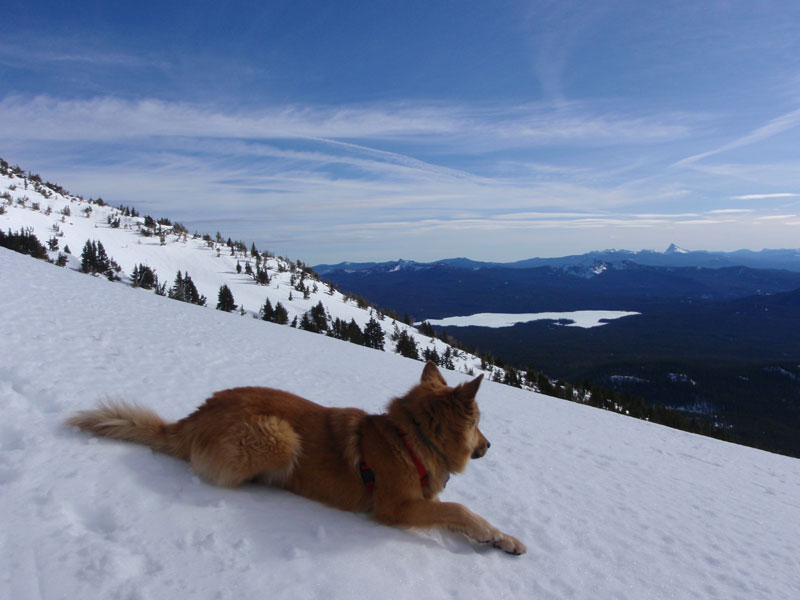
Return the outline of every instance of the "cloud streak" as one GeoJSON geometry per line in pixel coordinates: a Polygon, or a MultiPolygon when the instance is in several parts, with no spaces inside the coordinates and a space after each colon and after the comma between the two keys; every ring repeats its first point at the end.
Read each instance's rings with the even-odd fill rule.
{"type": "MultiPolygon", "coordinates": [[[[103,197],[108,201],[139,206],[140,212],[171,217],[191,227],[230,227],[225,235],[263,242],[271,249],[308,260],[357,259],[353,252],[336,255],[347,241],[363,243],[360,259],[402,255],[408,239],[423,240],[427,259],[450,255],[446,241],[464,243],[464,236],[475,236],[476,243],[506,248],[528,248],[518,258],[536,254],[530,244],[550,244],[549,255],[566,242],[558,237],[606,248],[618,232],[646,247],[684,241],[665,238],[683,230],[709,230],[724,224],[763,223],[762,229],[786,225],[781,219],[754,221],[751,213],[732,213],[726,204],[709,207],[722,211],[699,210],[692,200],[692,187],[658,173],[659,159],[645,158],[649,150],[691,138],[697,121],[687,114],[648,115],[598,112],[583,104],[491,106],[485,104],[401,103],[333,107],[290,105],[241,110],[151,99],[135,101],[109,97],[66,101],[47,96],[9,96],[0,101],[0,128],[6,141],[40,154],[50,154],[62,169],[41,172],[78,193],[103,197]]],[[[762,205],[788,197],[788,192],[746,195],[728,191],[720,200],[760,201],[762,205]]]]}
{"type": "Polygon", "coordinates": [[[397,103],[392,105],[331,107],[291,105],[244,111],[222,111],[186,103],[149,99],[133,101],[110,97],[100,97],[87,100],[60,100],[47,96],[31,98],[8,96],[0,102],[0,125],[6,135],[28,139],[75,140],[105,140],[153,136],[179,136],[248,139],[290,138],[347,140],[378,139],[412,140],[416,143],[434,145],[471,138],[485,141],[491,139],[495,147],[572,142],[596,144],[621,143],[641,143],[679,139],[689,135],[690,129],[685,115],[671,115],[661,118],[636,115],[588,114],[577,105],[568,110],[536,105],[501,107],[397,103]]]}
{"type": "Polygon", "coordinates": [[[795,128],[800,125],[800,109],[797,109],[773,119],[766,124],[757,128],[748,134],[712,150],[690,156],[676,162],[673,166],[682,167],[687,167],[706,158],[768,139],[795,128]]]}

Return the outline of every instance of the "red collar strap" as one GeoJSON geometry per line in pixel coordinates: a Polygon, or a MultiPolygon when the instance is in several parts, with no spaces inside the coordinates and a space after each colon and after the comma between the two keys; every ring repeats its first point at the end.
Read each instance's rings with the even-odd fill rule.
{"type": "Polygon", "coordinates": [[[404,431],[398,428],[397,431],[405,445],[414,464],[420,476],[420,484],[423,488],[429,485],[429,478],[428,473],[421,461],[416,454],[407,438],[408,434],[404,431]]]}
{"type": "MultiPolygon", "coordinates": [[[[416,454],[407,438],[408,433],[398,428],[397,430],[398,434],[403,441],[416,468],[420,477],[420,485],[426,488],[429,484],[429,476],[427,471],[419,458],[416,454]]],[[[361,459],[359,462],[359,469],[362,480],[368,491],[372,492],[375,484],[375,475],[373,470],[366,463],[362,438],[361,449],[361,459]]]]}

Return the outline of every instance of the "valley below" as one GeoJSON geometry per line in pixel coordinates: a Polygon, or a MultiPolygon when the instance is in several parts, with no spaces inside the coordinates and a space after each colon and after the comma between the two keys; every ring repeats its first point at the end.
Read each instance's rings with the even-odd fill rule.
{"type": "Polygon", "coordinates": [[[478,354],[490,355],[521,370],[535,368],[558,380],[595,386],[642,398],[648,404],[674,408],[699,421],[713,424],[731,441],[798,457],[800,446],[800,332],[800,273],[785,269],[757,269],[741,266],[714,268],[628,264],[599,268],[591,277],[570,268],[541,266],[532,269],[486,268],[459,268],[439,262],[424,267],[328,272],[324,275],[347,292],[366,295],[378,304],[391,302],[398,311],[405,311],[417,321],[426,321],[444,338],[451,337],[478,354]],[[581,322],[576,314],[617,315],[581,322]]]}

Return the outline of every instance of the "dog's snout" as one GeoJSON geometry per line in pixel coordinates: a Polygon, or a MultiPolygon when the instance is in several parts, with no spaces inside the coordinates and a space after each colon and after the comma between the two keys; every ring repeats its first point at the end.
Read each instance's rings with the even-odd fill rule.
{"type": "Polygon", "coordinates": [[[491,443],[487,440],[487,449],[491,447],[491,443]]]}

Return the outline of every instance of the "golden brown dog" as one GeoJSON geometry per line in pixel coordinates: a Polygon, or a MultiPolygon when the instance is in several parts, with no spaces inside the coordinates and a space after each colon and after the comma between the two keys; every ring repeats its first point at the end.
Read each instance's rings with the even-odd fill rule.
{"type": "Polygon", "coordinates": [[[174,423],[167,423],[147,409],[122,403],[105,403],[96,409],[77,412],[68,423],[103,436],[137,442],[188,461],[196,472],[211,483],[233,487],[250,480],[261,480],[343,510],[370,511],[377,521],[391,525],[418,527],[441,527],[460,532],[479,543],[489,543],[511,554],[522,554],[527,550],[519,540],[502,532],[461,504],[437,501],[451,473],[463,472],[469,459],[484,456],[490,444],[478,428],[480,414],[475,398],[483,376],[451,389],[434,363],[428,362],[419,383],[404,396],[391,400],[386,414],[370,415],[357,408],[328,408],[286,392],[267,388],[245,387],[217,392],[193,413],[174,423]]]}

